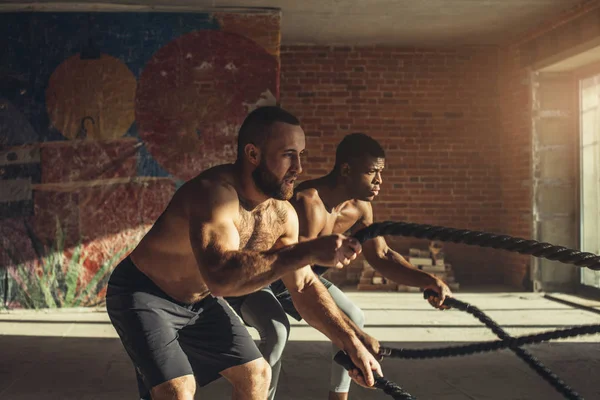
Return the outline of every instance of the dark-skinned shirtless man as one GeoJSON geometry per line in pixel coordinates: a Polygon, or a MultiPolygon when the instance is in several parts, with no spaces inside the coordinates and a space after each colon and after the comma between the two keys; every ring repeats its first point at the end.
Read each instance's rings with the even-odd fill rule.
{"type": "MultiPolygon", "coordinates": [[[[377,141],[364,134],[352,134],[345,137],[337,147],[335,164],[329,175],[300,183],[295,190],[295,194],[291,201],[299,216],[300,243],[335,233],[350,234],[373,223],[373,212],[371,203],[380,192],[383,181],[382,175],[385,164],[385,152],[377,141]]],[[[270,393],[275,392],[281,358],[289,333],[286,313],[299,320],[303,318],[294,305],[292,299],[283,281],[278,281],[260,291],[230,301],[246,323],[256,328],[261,334],[261,351],[273,367],[273,378],[270,393]]],[[[364,257],[375,269],[388,279],[410,286],[431,289],[439,293],[440,297],[433,297],[428,300],[434,307],[442,308],[442,301],[452,294],[447,285],[439,279],[414,267],[399,254],[390,248],[382,236],[363,243],[364,257]]],[[[356,325],[359,336],[364,323],[364,313],[343,292],[332,283],[321,277],[322,282],[350,323],[356,325]]],[[[350,376],[356,379],[356,370],[349,374],[340,366],[332,361],[328,399],[333,400],[347,399],[350,385],[350,376]]],[[[372,353],[377,354],[380,343],[364,333],[362,339],[372,353]]],[[[314,271],[321,275],[328,269],[315,267],[314,271]]],[[[333,342],[332,355],[340,350],[333,342]]]]}
{"type": "Polygon", "coordinates": [[[296,117],[277,107],[261,107],[247,117],[239,131],[237,161],[233,164],[216,166],[201,173],[178,190],[163,213],[131,254],[116,267],[111,276],[107,292],[107,308],[110,319],[135,367],[141,399],[159,400],[193,400],[196,388],[223,376],[233,385],[233,399],[265,400],[270,382],[270,369],[245,328],[221,297],[247,295],[279,279],[285,284],[300,315],[348,353],[361,372],[354,374],[358,383],[367,386],[373,385],[372,370],[381,373],[379,365],[362,343],[355,327],[348,322],[309,266],[314,263],[340,268],[352,261],[361,250],[359,242],[341,235],[329,235],[298,244],[298,216],[287,200],[293,195],[294,182],[301,171],[300,156],[305,146],[304,133],[296,117]]]}

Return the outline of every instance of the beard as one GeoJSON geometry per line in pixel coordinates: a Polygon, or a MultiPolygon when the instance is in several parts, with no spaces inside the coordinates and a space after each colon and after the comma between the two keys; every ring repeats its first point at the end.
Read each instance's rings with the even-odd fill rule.
{"type": "Polygon", "coordinates": [[[293,188],[285,184],[283,180],[279,180],[271,171],[269,171],[262,159],[257,168],[251,173],[255,184],[265,195],[278,200],[289,200],[293,194],[293,188]]]}

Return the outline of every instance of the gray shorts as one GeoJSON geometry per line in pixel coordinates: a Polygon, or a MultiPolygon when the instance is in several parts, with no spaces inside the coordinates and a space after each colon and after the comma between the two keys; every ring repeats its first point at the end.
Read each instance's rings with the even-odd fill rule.
{"type": "Polygon", "coordinates": [[[223,370],[255,360],[262,356],[245,326],[222,299],[210,296],[196,303],[188,304],[179,302],[169,296],[160,289],[127,258],[116,267],[109,280],[106,301],[109,317],[136,369],[141,398],[149,398],[149,392],[151,388],[167,381],[181,376],[193,374],[199,386],[203,386],[218,378],[223,370]]]}

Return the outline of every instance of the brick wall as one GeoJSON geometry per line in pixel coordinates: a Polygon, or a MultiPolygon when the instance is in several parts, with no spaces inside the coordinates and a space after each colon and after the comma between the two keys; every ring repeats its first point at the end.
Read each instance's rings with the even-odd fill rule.
{"type": "MultiPolygon", "coordinates": [[[[327,173],[333,164],[335,146],[345,134],[362,130],[384,144],[388,157],[382,194],[374,203],[376,219],[415,222],[500,233],[527,238],[532,238],[532,113],[530,73],[532,65],[600,35],[600,28],[595,19],[600,4],[598,0],[582,2],[559,17],[540,26],[507,46],[433,50],[367,47],[363,48],[343,47],[282,46],[281,104],[301,118],[307,135],[307,156],[304,175],[306,179],[327,173]]],[[[513,253],[471,246],[447,244],[447,258],[453,265],[460,283],[506,283],[518,288],[529,288],[530,258],[513,253]]],[[[395,249],[406,252],[410,245],[426,246],[425,242],[404,238],[389,238],[395,249]]],[[[345,277],[338,274],[337,281],[356,280],[357,271],[349,269],[345,277]]]]}
{"type": "MultiPolygon", "coordinates": [[[[498,157],[500,178],[498,183],[501,190],[500,200],[502,204],[499,214],[502,218],[501,233],[524,238],[532,238],[532,143],[531,96],[532,92],[530,74],[528,70],[520,67],[521,61],[519,54],[514,47],[501,49],[499,56],[499,74],[498,78],[501,83],[498,103],[499,107],[500,123],[501,132],[498,144],[498,157]]],[[[502,269],[502,282],[515,287],[529,287],[529,278],[530,258],[516,253],[508,253],[504,259],[505,263],[502,269]]]]}
{"type": "MultiPolygon", "coordinates": [[[[447,50],[397,49],[373,47],[363,48],[294,46],[282,48],[281,104],[300,117],[307,135],[307,157],[304,167],[304,179],[328,173],[333,164],[336,145],[345,134],[358,131],[367,133],[382,142],[387,154],[387,162],[382,193],[374,203],[376,219],[414,222],[494,232],[500,230],[501,190],[499,183],[501,176],[496,163],[499,129],[497,64],[498,54],[496,48],[475,48],[447,50]]],[[[459,282],[498,282],[503,280],[496,251],[468,246],[447,245],[447,257],[454,265],[459,282]]],[[[397,250],[405,251],[415,240],[390,238],[397,250]]]]}

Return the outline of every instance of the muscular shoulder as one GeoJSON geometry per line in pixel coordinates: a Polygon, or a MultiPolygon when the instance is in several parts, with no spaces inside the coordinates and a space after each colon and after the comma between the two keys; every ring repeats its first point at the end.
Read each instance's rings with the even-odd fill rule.
{"type": "Polygon", "coordinates": [[[225,168],[214,168],[206,171],[186,183],[178,192],[185,200],[184,202],[188,205],[190,213],[205,212],[209,212],[219,209],[237,213],[239,206],[239,198],[231,176],[225,168]]]}
{"type": "Polygon", "coordinates": [[[292,203],[298,215],[300,231],[300,235],[304,237],[317,237],[327,224],[327,211],[317,189],[313,188],[307,188],[302,190],[296,191],[292,203]]]}
{"type": "Polygon", "coordinates": [[[313,187],[309,187],[304,189],[297,189],[294,194],[293,203],[297,203],[294,205],[297,205],[314,208],[315,207],[324,208],[324,204],[321,198],[317,189],[313,187]]]}
{"type": "Polygon", "coordinates": [[[189,195],[205,203],[222,202],[228,202],[232,201],[239,202],[239,197],[236,189],[230,182],[211,179],[200,179],[191,189],[189,195]]]}

